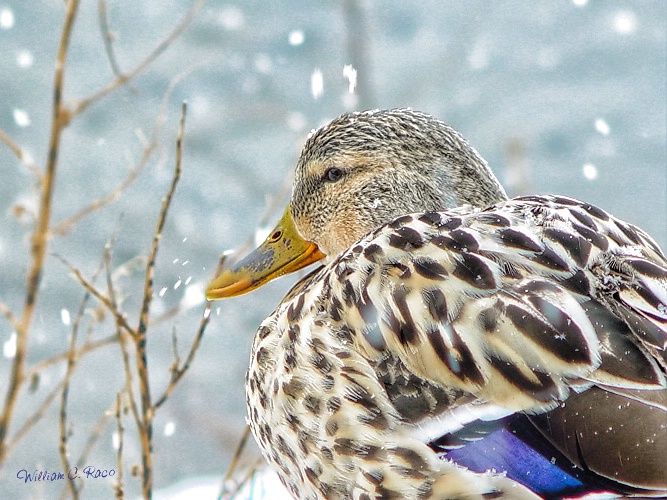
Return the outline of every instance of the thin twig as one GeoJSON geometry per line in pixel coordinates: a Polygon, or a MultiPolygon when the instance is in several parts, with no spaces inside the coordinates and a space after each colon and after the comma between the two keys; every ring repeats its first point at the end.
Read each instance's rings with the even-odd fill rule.
{"type": "Polygon", "coordinates": [[[177,338],[176,329],[174,326],[172,329],[172,352],[174,360],[170,369],[173,379],[174,373],[178,371],[180,363],[180,357],[178,351],[177,338]]]}
{"type": "MultiPolygon", "coordinates": [[[[126,379],[126,391],[128,395],[130,406],[137,428],[141,426],[137,405],[134,397],[132,372],[127,344],[130,337],[127,332],[116,319],[116,324],[117,336],[122,356],[126,379]]],[[[105,247],[104,257],[107,281],[107,287],[112,307],[117,311],[119,310],[111,272],[111,244],[107,244],[105,247]]],[[[120,317],[123,317],[121,313],[120,317]]]]}
{"type": "MultiPolygon", "coordinates": [[[[205,331],[210,321],[210,314],[212,307],[210,302],[207,302],[201,318],[197,334],[184,363],[181,367],[176,349],[175,340],[174,341],[175,360],[171,370],[171,378],[169,383],[162,396],[158,399],[154,405],[155,411],[167,400],[182,377],[186,373],[194,359],[205,331]]],[[[220,275],[226,257],[223,254],[215,271],[214,276],[220,275]]]]}
{"type": "Polygon", "coordinates": [[[227,494],[226,487],[227,483],[233,476],[235,472],[250,435],[250,427],[246,424],[241,437],[239,440],[230,464],[223,478],[220,491],[218,498],[220,499],[227,494]]]}
{"type": "Polygon", "coordinates": [[[117,461],[117,478],[114,487],[116,498],[120,500],[124,498],[123,467],[123,439],[124,429],[121,418],[121,395],[120,391],[117,395],[116,412],[116,420],[118,440],[117,461]]]}
{"type": "Polygon", "coordinates": [[[107,5],[105,0],[98,0],[98,19],[104,42],[105,48],[112,71],[117,78],[123,78],[124,76],[117,63],[113,47],[113,37],[109,28],[107,12],[107,5]]]}
{"type": "Polygon", "coordinates": [[[71,114],[72,117],[77,115],[84,111],[87,107],[99,100],[111,92],[130,81],[135,77],[142,72],[160,56],[181,34],[191,23],[206,0],[198,0],[190,9],[183,20],[176,26],[148,56],[128,72],[116,78],[104,87],[88,97],[78,102],[71,114]]]}
{"type": "Polygon", "coordinates": [[[143,143],[143,151],[138,163],[131,169],[126,179],[105,196],[93,202],[66,219],[55,225],[51,232],[52,235],[57,235],[62,236],[71,230],[80,220],[109,205],[116,201],[136,180],[148,164],[150,159],[159,146],[158,140],[162,126],[165,120],[169,101],[175,87],[182,79],[190,73],[190,69],[181,73],[172,79],[163,97],[155,124],[150,139],[144,138],[143,143]]]}
{"type": "MultiPolygon", "coordinates": [[[[7,444],[7,451],[8,453],[17,446],[17,445],[38,422],[39,422],[55,399],[55,398],[65,386],[65,379],[52,390],[32,416],[28,418],[7,444]]],[[[58,362],[66,360],[69,355],[69,351],[44,361],[32,367],[26,374],[25,380],[38,380],[39,373],[44,369],[58,362]]],[[[75,352],[75,357],[78,359],[86,353],[113,343],[116,339],[118,335],[113,335],[94,343],[90,343],[83,346],[75,352]]]]}
{"type": "MultiPolygon", "coordinates": [[[[39,375],[44,370],[56,364],[67,360],[70,355],[70,350],[68,350],[52,357],[35,364],[26,373],[26,379],[31,379],[39,375]]],[[[74,353],[74,358],[79,359],[89,352],[102,348],[117,342],[118,338],[118,334],[113,334],[104,338],[89,342],[76,349],[74,353]]]]}
{"type": "Polygon", "coordinates": [[[87,463],[90,454],[99,440],[100,437],[104,431],[108,426],[111,419],[115,414],[115,407],[116,401],[114,397],[113,401],[110,405],[102,414],[90,433],[83,450],[76,462],[76,467],[81,468],[87,463]]]}
{"type": "Polygon", "coordinates": [[[64,380],[55,386],[33,414],[24,421],[22,426],[17,431],[8,441],[6,447],[7,454],[9,453],[41,419],[57,396],[60,394],[64,385],[64,380]]]}
{"type": "Polygon", "coordinates": [[[258,471],[260,466],[264,460],[261,455],[253,464],[249,469],[245,476],[239,481],[231,491],[226,492],[224,496],[221,494],[218,498],[225,500],[229,499],[233,499],[241,490],[252,478],[258,471]]]}
{"type": "Polygon", "coordinates": [[[33,233],[31,253],[32,262],[29,268],[25,301],[21,321],[17,330],[17,348],[12,364],[10,377],[2,417],[0,421],[0,464],[6,457],[6,446],[8,431],[21,385],[23,381],[30,325],[34,314],[40,281],[47,251],[52,202],[60,145],[60,138],[64,125],[69,121],[65,117],[67,112],[62,105],[65,70],[70,38],[79,4],[79,0],[69,0],[57,55],[53,89],[54,95],[51,131],[48,154],[42,188],[37,224],[33,233]]]}
{"type": "MultiPolygon", "coordinates": [[[[63,469],[69,471],[70,467],[69,455],[67,447],[68,441],[67,418],[67,407],[70,384],[78,359],[76,345],[81,324],[90,299],[91,294],[87,291],[83,297],[72,328],[70,342],[68,352],[66,373],[64,378],[59,417],[60,431],[60,436],[59,451],[63,469]]],[[[67,484],[71,495],[75,500],[79,498],[80,489],[75,481],[69,480],[67,484]]],[[[93,276],[93,281],[98,277],[104,266],[104,260],[102,260],[99,265],[93,276]]]]}
{"type": "Polygon", "coordinates": [[[125,318],[114,306],[110,299],[98,290],[90,281],[86,279],[78,269],[73,266],[63,257],[56,254],[52,254],[67,267],[81,285],[92,295],[99,301],[113,314],[117,321],[124,330],[132,336],[136,336],[135,330],[130,326],[125,318]]]}
{"type": "Polygon", "coordinates": [[[52,235],[57,235],[62,236],[69,232],[74,226],[74,225],[87,216],[111,204],[119,198],[136,180],[147,164],[149,159],[157,145],[153,142],[145,148],[140,161],[136,167],[131,170],[125,180],[115,187],[112,191],[102,198],[96,200],[90,204],[56,225],[51,232],[52,235]]]}
{"type": "Polygon", "coordinates": [[[40,182],[43,180],[43,176],[29,154],[26,153],[23,148],[8,135],[4,130],[0,129],[0,141],[5,143],[9,148],[21,162],[23,164],[33,173],[40,182]]]}
{"type": "Polygon", "coordinates": [[[177,185],[181,175],[182,151],[184,127],[187,107],[185,101],[182,105],[176,144],[176,154],[175,169],[171,185],[163,201],[152,243],[145,274],[144,293],[135,340],[137,368],[141,401],[142,425],[139,430],[142,448],[142,491],[145,499],[149,499],[152,495],[152,425],[154,413],[154,408],[151,402],[151,398],[148,374],[148,363],[146,349],[146,338],[150,308],[153,296],[153,286],[156,260],[160,242],[170,205],[177,185]]]}
{"type": "MultiPolygon", "coordinates": [[[[72,330],[67,360],[67,368],[64,380],[63,390],[61,396],[60,416],[59,420],[60,426],[60,440],[59,449],[61,461],[63,465],[63,470],[69,471],[70,469],[67,446],[68,439],[67,420],[67,405],[71,378],[77,361],[76,354],[76,345],[79,329],[90,295],[87,291],[83,299],[75,320],[72,326],[72,330]]],[[[69,480],[67,484],[73,499],[79,499],[79,489],[76,482],[69,480]]]]}
{"type": "Polygon", "coordinates": [[[4,303],[0,302],[0,314],[4,315],[14,329],[18,330],[20,326],[20,322],[19,318],[15,316],[11,309],[7,306],[4,303]]]}
{"type": "Polygon", "coordinates": [[[0,129],[0,141],[4,142],[14,154],[18,159],[22,161],[24,157],[24,153],[22,147],[11,138],[4,130],[0,129]]]}

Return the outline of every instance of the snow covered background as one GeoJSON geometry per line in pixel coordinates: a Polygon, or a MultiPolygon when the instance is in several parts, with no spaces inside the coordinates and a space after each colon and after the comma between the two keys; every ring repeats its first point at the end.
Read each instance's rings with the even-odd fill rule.
{"type": "MultiPolygon", "coordinates": [[[[254,0],[231,2],[208,0],[188,31],[129,87],[109,95],[75,120],[64,133],[53,213],[56,224],[121,183],[142,153],[141,134],[150,137],[163,95],[179,74],[159,136],[161,149],[127,193],[115,204],[84,220],[67,237],[55,237],[50,247],[90,276],[99,264],[105,242],[117,232],[113,261],[117,266],[148,252],[161,200],[168,188],[174,163],[174,146],[181,101],[188,100],[183,173],[158,256],[156,314],[182,302],[189,311],[149,332],[149,365],[155,394],[168,383],[173,328],[177,331],[182,358],[188,350],[202,309],[201,294],[220,253],[250,239],[268,201],[289,174],[307,132],[346,110],[408,106],[434,114],[461,132],[486,159],[511,192],[559,193],[588,201],[648,230],[663,248],[667,246],[666,91],[667,3],[612,0],[521,0],[493,2],[482,0],[361,2],[361,18],[344,7],[358,3],[254,0]],[[343,69],[352,63],[357,71],[357,95],[349,94],[350,72],[343,69]],[[528,171],[515,183],[517,165],[528,171]]],[[[252,294],[215,304],[213,318],[194,364],[155,420],[155,486],[160,489],[195,476],[220,477],[225,471],[244,423],[243,379],[253,332],[294,280],[287,277],[252,294]]],[[[0,128],[28,151],[40,169],[46,158],[51,112],[53,67],[65,7],[60,0],[0,0],[0,128]]],[[[0,300],[18,312],[23,302],[29,247],[30,217],[15,217],[15,205],[30,211],[36,204],[33,176],[0,141],[0,300]]],[[[185,14],[190,4],[179,0],[107,1],[118,64],[126,71],[147,55],[185,14]]],[[[76,458],[96,420],[113,402],[124,380],[119,349],[113,346],[86,356],[75,374],[70,395],[71,447],[76,458]]],[[[73,318],[83,293],[56,258],[48,258],[31,339],[29,363],[34,364],[66,349],[73,318]]],[[[63,483],[23,483],[15,478],[18,469],[59,471],[57,404],[13,453],[0,474],[0,490],[15,498],[51,498],[60,494],[63,483]]],[[[82,0],[72,39],[64,92],[66,101],[87,96],[113,79],[97,21],[97,1],[82,0]]],[[[65,373],[62,364],[44,371],[34,393],[23,390],[13,432],[65,373]]],[[[12,327],[0,317],[0,398],[4,400],[12,351],[12,327]]],[[[88,462],[101,468],[116,467],[113,419],[88,462]]],[[[139,273],[123,278],[124,310],[135,319],[142,291],[139,273]]],[[[113,497],[108,482],[87,480],[83,493],[86,498],[113,497]]],[[[125,464],[139,463],[138,444],[126,438],[125,464]]],[[[130,497],[139,493],[137,480],[125,478],[130,497]]],[[[101,338],[113,332],[110,324],[93,334],[101,338]]],[[[283,212],[281,203],[270,223],[283,212]]],[[[253,448],[245,462],[254,462],[253,448]]]]}

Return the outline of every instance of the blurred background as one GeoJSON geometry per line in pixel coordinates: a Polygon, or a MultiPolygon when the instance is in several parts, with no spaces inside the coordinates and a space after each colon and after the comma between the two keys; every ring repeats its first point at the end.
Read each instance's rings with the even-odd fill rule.
{"type": "MultiPolygon", "coordinates": [[[[128,84],[93,104],[64,131],[52,216],[55,225],[115,189],[139,163],[154,134],[156,144],[135,181],[115,203],[83,219],[64,235],[52,238],[50,249],[91,277],[101,261],[105,244],[114,236],[113,265],[123,269],[117,277],[123,310],[135,325],[143,290],[142,264],[132,265],[136,258],[147,255],[161,203],[171,180],[181,101],[188,101],[182,176],[161,243],[156,271],[153,319],[178,307],[178,313],[152,326],[147,339],[152,390],[158,395],[169,382],[173,331],[182,360],[194,338],[203,308],[203,289],[223,251],[238,248],[272,226],[282,212],[286,198],[280,194],[308,132],[345,111],[370,108],[409,107],[431,113],[461,132],[489,163],[510,194],[557,193],[585,200],[647,230],[663,248],[667,247],[667,164],[666,155],[667,3],[609,0],[414,1],[206,1],[188,29],[149,67],[128,84]],[[162,114],[159,108],[170,85],[174,87],[162,114]],[[165,122],[154,132],[160,115],[165,122]]],[[[23,162],[0,140],[0,302],[19,313],[24,302],[33,215],[38,203],[35,175],[29,163],[42,169],[47,157],[55,58],[65,10],[62,0],[0,0],[0,128],[30,156],[23,162]]],[[[155,485],[159,490],[193,478],[219,483],[245,424],[244,378],[253,332],[295,281],[291,276],[248,295],[214,304],[211,322],[193,365],[155,418],[155,485]]],[[[68,409],[71,453],[78,458],[95,424],[113,404],[125,381],[119,347],[113,344],[83,356],[72,379],[68,409]]],[[[190,4],[180,0],[107,1],[107,17],[119,71],[129,71],[156,47],[186,14],[190,4]]],[[[84,290],[52,255],[47,261],[27,354],[29,367],[67,349],[74,318],[84,290]]],[[[64,483],[24,483],[15,477],[18,469],[60,471],[57,400],[13,451],[0,473],[2,496],[17,498],[57,498],[64,483]]],[[[97,1],[82,0],[71,41],[63,94],[67,103],[89,96],[115,78],[103,41],[97,1]]],[[[64,377],[64,362],[42,369],[30,389],[22,391],[10,434],[17,430],[64,377]]],[[[86,462],[100,468],[116,467],[115,422],[111,418],[86,462]]],[[[0,317],[0,391],[4,401],[16,335],[10,323],[0,317]]],[[[113,497],[108,480],[85,480],[83,498],[113,497]]],[[[141,461],[138,443],[128,430],[124,450],[127,469],[141,461]]],[[[106,320],[84,335],[94,340],[114,333],[114,322],[106,320]]],[[[128,498],[139,495],[138,479],[126,477],[128,498]]],[[[253,444],[242,462],[252,464],[258,454],[253,444]]],[[[129,414],[124,421],[129,430],[134,425],[129,414]]]]}

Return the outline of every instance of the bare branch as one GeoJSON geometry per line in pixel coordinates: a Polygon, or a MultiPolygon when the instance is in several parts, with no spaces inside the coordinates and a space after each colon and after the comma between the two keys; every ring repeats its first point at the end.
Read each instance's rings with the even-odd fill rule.
{"type": "Polygon", "coordinates": [[[25,301],[21,321],[17,330],[17,349],[12,364],[10,377],[2,417],[0,421],[0,464],[5,460],[7,435],[21,385],[23,381],[30,325],[35,309],[39,286],[47,250],[53,193],[60,146],[60,137],[64,126],[67,122],[66,111],[62,105],[65,70],[70,38],[79,4],[79,0],[69,0],[58,49],[53,87],[54,91],[51,132],[45,174],[42,184],[42,190],[37,223],[32,236],[31,254],[32,262],[29,268],[25,301]]]}
{"type": "Polygon", "coordinates": [[[151,402],[146,347],[146,338],[150,308],[153,296],[153,281],[155,270],[155,265],[160,242],[170,205],[181,174],[183,135],[187,105],[183,102],[176,144],[176,154],[175,169],[171,185],[163,201],[152,243],[145,274],[145,280],[143,300],[139,318],[139,323],[135,337],[136,357],[141,403],[142,425],[139,429],[142,447],[142,490],[145,498],[150,498],[152,494],[152,424],[154,413],[154,408],[151,402]]]}

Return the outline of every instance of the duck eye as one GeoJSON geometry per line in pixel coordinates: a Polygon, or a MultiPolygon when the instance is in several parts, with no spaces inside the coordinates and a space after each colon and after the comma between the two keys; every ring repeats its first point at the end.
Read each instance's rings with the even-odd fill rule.
{"type": "Polygon", "coordinates": [[[339,180],[340,180],[343,175],[343,171],[339,168],[335,167],[330,167],[332,168],[327,169],[325,173],[324,174],[324,180],[330,182],[335,182],[339,180]]]}

